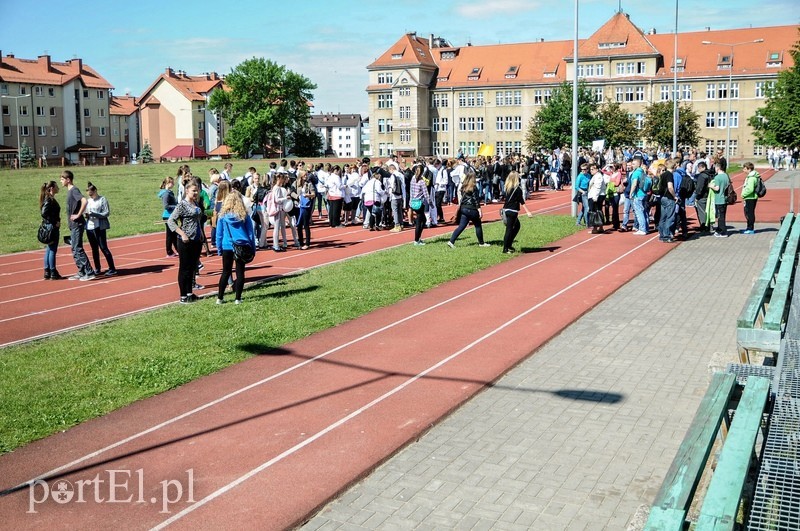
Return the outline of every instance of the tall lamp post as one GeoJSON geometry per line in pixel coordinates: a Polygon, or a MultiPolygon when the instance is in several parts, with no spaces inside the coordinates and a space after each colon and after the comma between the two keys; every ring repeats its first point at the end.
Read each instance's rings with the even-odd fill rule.
{"type": "Polygon", "coordinates": [[[738,46],[763,42],[763,38],[750,41],[746,41],[737,43],[723,43],[708,41],[702,41],[702,45],[712,45],[730,47],[729,74],[729,78],[727,91],[728,99],[728,108],[726,122],[726,160],[730,165],[731,159],[731,143],[730,136],[731,132],[732,92],[732,77],[734,62],[734,48],[738,46]]]}
{"type": "Polygon", "coordinates": [[[21,141],[20,137],[19,114],[19,109],[18,100],[21,98],[26,98],[30,97],[30,94],[25,94],[23,95],[16,96],[0,95],[0,98],[14,99],[15,103],[15,120],[17,135],[17,144],[18,150],[17,169],[21,168],[21,141]]]}

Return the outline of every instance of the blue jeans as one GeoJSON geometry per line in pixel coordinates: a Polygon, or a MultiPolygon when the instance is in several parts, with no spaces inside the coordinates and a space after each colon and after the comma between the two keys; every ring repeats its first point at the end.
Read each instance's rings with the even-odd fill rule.
{"type": "Polygon", "coordinates": [[[646,233],[648,232],[648,225],[645,213],[643,204],[644,198],[637,198],[639,197],[633,199],[633,207],[636,220],[637,229],[646,233]]]}
{"type": "Polygon", "coordinates": [[[47,245],[45,249],[44,260],[44,269],[49,270],[56,271],[56,256],[58,248],[60,235],[59,234],[58,229],[55,229],[55,238],[53,243],[47,245]]]}
{"type": "MultiPolygon", "coordinates": [[[[620,200],[623,206],[622,208],[623,212],[623,217],[622,221],[621,226],[626,229],[628,228],[628,223],[630,218],[630,214],[633,208],[633,204],[632,200],[628,197],[621,195],[620,200]]],[[[634,216],[635,219],[635,213],[634,216]]]]}
{"type": "Polygon", "coordinates": [[[664,196],[661,197],[661,210],[658,227],[659,237],[662,240],[671,239],[673,226],[675,219],[675,200],[664,196]]]}
{"type": "Polygon", "coordinates": [[[576,224],[581,224],[581,221],[588,226],[588,220],[589,204],[588,195],[586,191],[579,190],[576,195],[578,198],[582,206],[582,210],[579,214],[576,220],[576,224]]]}
{"type": "Polygon", "coordinates": [[[482,184],[484,200],[486,202],[491,202],[493,198],[492,195],[492,186],[491,181],[487,179],[482,184]]]}
{"type": "Polygon", "coordinates": [[[93,274],[93,270],[90,265],[88,257],[83,247],[83,235],[85,227],[82,223],[70,229],[71,247],[78,274],[83,275],[93,274]]]}

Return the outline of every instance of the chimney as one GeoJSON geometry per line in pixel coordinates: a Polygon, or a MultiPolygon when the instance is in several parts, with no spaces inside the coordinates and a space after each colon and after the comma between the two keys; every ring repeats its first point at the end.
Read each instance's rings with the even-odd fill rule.
{"type": "Polygon", "coordinates": [[[82,59],[78,58],[74,58],[76,59],[71,59],[67,62],[70,64],[72,71],[73,71],[78,74],[81,74],[82,70],[82,59]]]}
{"type": "Polygon", "coordinates": [[[1,51],[0,49],[0,65],[4,64],[3,63],[2,49],[1,51]]]}
{"type": "Polygon", "coordinates": [[[174,72],[172,68],[171,67],[167,67],[165,73],[166,75],[170,77],[174,77],[174,72]]]}
{"type": "Polygon", "coordinates": [[[51,67],[51,59],[49,55],[42,55],[38,56],[38,64],[43,65],[46,69],[49,73],[49,71],[51,67]]]}
{"type": "Polygon", "coordinates": [[[429,42],[429,46],[430,48],[434,48],[436,47],[434,39],[434,34],[431,33],[430,35],[429,42]]]}

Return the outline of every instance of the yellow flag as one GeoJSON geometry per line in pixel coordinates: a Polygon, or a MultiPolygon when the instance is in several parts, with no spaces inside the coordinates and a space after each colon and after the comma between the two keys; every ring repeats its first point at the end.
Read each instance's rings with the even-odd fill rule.
{"type": "Polygon", "coordinates": [[[478,156],[490,157],[494,156],[495,152],[495,148],[493,144],[482,144],[478,151],[478,156]]]}

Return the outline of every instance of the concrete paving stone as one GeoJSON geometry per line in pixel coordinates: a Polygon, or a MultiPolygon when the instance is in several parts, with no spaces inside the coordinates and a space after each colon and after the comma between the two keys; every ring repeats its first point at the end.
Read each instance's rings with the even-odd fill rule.
{"type": "Polygon", "coordinates": [[[371,511],[376,513],[389,515],[395,513],[403,504],[403,501],[387,497],[376,497],[365,506],[364,510],[371,511]]]}

